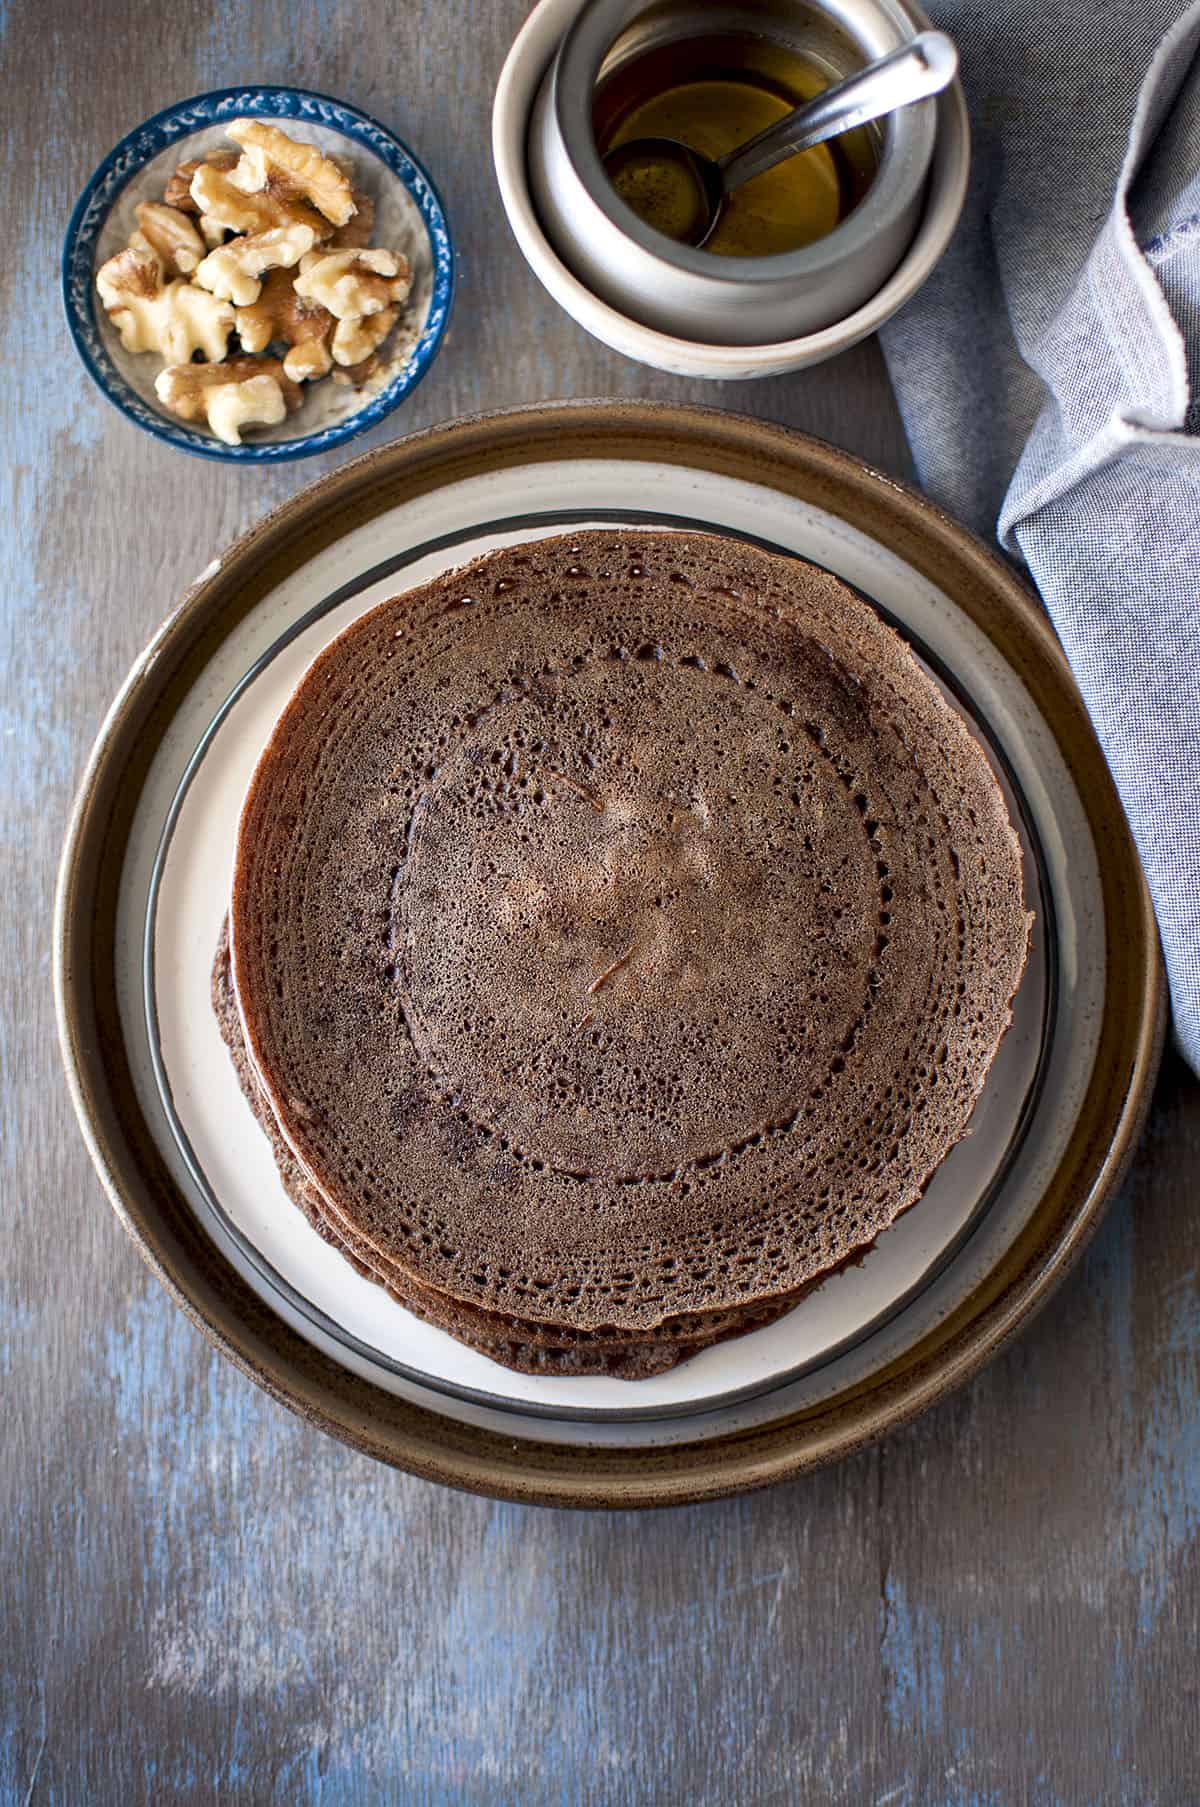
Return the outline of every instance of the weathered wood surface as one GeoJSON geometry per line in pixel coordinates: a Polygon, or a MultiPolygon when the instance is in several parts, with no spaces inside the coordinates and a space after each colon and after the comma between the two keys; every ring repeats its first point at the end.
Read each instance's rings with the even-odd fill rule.
{"type": "Polygon", "coordinates": [[[296,81],[358,101],[411,140],[442,184],[463,256],[460,301],[447,349],[410,407],[375,440],[469,410],[575,393],[702,399],[800,425],[901,471],[904,445],[874,346],[792,380],[709,389],[636,368],[585,337],[539,290],[508,239],[487,160],[489,97],[522,0],[426,0],[337,8],[321,0],[201,0],[171,9],[142,0],[0,0],[6,227],[0,274],[4,422],[2,727],[4,1256],[0,1264],[0,1364],[5,1376],[0,1513],[0,1795],[15,1803],[542,1803],[870,1802],[895,1807],[1200,1801],[1200,1377],[1200,1088],[1170,1061],[1135,1174],[1082,1268],[1020,1342],[961,1394],[883,1446],[815,1478],[733,1503],[648,1517],[535,1512],[457,1496],[378,1468],[305,1428],[212,1353],[147,1275],[93,1179],[58,1072],[48,980],[52,877],[73,786],[110,694],[181,588],[232,535],[321,470],[320,463],[265,472],[206,466],[154,444],[111,411],[79,372],[54,294],[60,237],[79,186],[121,133],[171,99],[240,80],[296,81]]]}

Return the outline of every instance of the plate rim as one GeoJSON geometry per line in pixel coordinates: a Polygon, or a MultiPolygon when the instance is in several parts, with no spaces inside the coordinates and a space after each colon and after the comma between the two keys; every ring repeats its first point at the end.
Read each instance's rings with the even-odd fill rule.
{"type": "Polygon", "coordinates": [[[532,1503],[606,1507],[680,1504],[765,1485],[849,1453],[916,1415],[975,1372],[1051,1293],[1086,1245],[1129,1164],[1146,1113],[1166,1030],[1165,976],[1149,896],[1116,793],[1067,663],[1039,603],[1010,566],[916,490],[810,435],[715,409],[666,403],[567,401],[465,417],[370,452],[306,487],[237,539],[214,569],[193,584],[134,664],[100,729],[76,800],[60,866],[53,931],[54,987],[64,1065],[81,1130],[114,1209],[151,1269],[210,1341],[275,1398],[349,1445],[402,1469],[467,1490],[532,1503]],[[592,457],[652,460],[739,476],[801,498],[871,532],[952,596],[1032,691],[1070,769],[1097,847],[1107,932],[1104,1008],[1093,1076],[1056,1171],[1023,1233],[952,1316],[863,1382],[829,1400],[746,1431],[655,1449],[549,1443],[463,1424],[386,1392],[308,1344],[253,1293],[211,1241],[173,1184],[136,1101],[117,1014],[113,964],[117,887],[137,797],[173,705],[227,634],[286,573],[358,520],[499,464],[592,457]]]}

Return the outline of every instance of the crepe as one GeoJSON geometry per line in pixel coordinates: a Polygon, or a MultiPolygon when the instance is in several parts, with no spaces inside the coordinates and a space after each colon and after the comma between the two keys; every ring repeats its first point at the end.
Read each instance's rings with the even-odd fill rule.
{"type": "Polygon", "coordinates": [[[372,610],[321,653],[284,710],[251,784],[241,818],[230,914],[233,986],[223,993],[227,1040],[243,1043],[249,1091],[276,1138],[286,1184],[327,1235],[413,1308],[501,1361],[544,1371],[651,1373],[718,1337],[767,1321],[868,1246],[919,1196],[968,1121],[1009,1017],[1029,941],[1018,843],[984,752],[901,640],[842,582],[808,564],[704,534],[593,532],[504,550],[372,610]]]}

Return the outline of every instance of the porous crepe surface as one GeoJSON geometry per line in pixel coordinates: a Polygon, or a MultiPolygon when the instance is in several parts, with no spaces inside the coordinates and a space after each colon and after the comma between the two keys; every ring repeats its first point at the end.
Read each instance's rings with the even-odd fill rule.
{"type": "Polygon", "coordinates": [[[383,1286],[400,1304],[501,1364],[521,1372],[553,1376],[596,1374],[633,1380],[664,1372],[716,1341],[764,1326],[799,1302],[795,1296],[753,1309],[676,1318],[657,1340],[629,1332],[602,1337],[593,1332],[556,1331],[547,1326],[482,1311],[421,1286],[403,1269],[385,1258],[337,1218],[284,1139],[249,1060],[233,987],[227,926],[223,926],[212,974],[212,1003],[243,1092],[271,1144],[284,1189],[315,1230],[363,1276],[383,1286]]]}
{"type": "Polygon", "coordinates": [[[869,1244],[911,1203],[966,1126],[1009,1015],[1028,946],[1019,846],[983,751],[901,641],[853,591],[817,568],[707,535],[595,532],[504,550],[378,607],[320,654],[284,711],[251,785],[241,820],[230,918],[236,988],[250,1057],[285,1139],[339,1224],[427,1289],[495,1313],[580,1330],[655,1331],[682,1313],[724,1313],[789,1296],[869,1244]]]}

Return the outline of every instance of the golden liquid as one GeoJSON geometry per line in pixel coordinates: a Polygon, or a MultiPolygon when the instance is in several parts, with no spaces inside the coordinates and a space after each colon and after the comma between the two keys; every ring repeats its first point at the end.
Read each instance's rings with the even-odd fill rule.
{"type": "MultiPolygon", "coordinates": [[[[597,91],[593,123],[600,156],[640,138],[671,138],[708,157],[718,159],[830,85],[830,75],[789,48],[766,39],[722,33],[662,46],[634,59],[603,81],[597,91]]],[[[860,199],[875,170],[872,136],[862,128],[790,159],[752,179],[727,199],[718,227],[703,249],[723,256],[766,256],[798,249],[829,233],[860,199]]],[[[688,238],[698,196],[675,160],[636,159],[615,173],[614,187],[645,223],[679,241],[688,238]]]]}

